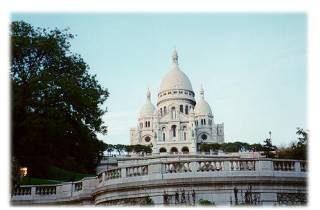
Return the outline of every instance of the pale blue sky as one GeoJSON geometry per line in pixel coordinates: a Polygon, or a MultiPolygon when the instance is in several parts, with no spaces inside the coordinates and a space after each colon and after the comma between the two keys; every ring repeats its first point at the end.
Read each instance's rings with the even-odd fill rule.
{"type": "Polygon", "coordinates": [[[109,143],[129,144],[129,128],[136,125],[139,110],[145,101],[147,87],[152,91],[152,102],[156,104],[156,97],[162,78],[170,68],[172,50],[175,46],[179,54],[179,61],[181,69],[187,74],[197,95],[202,84],[205,91],[205,96],[214,113],[216,123],[225,122],[225,141],[246,141],[250,143],[261,142],[267,137],[270,129],[273,134],[273,142],[278,145],[285,145],[297,138],[295,132],[298,126],[307,128],[307,102],[306,35],[306,15],[297,13],[278,14],[274,13],[263,14],[203,13],[178,14],[170,13],[148,14],[123,14],[119,13],[105,14],[96,13],[40,14],[12,14],[12,20],[23,20],[36,26],[47,27],[70,28],[70,32],[78,36],[72,41],[72,51],[79,53],[90,66],[90,72],[97,75],[98,79],[103,86],[109,89],[110,93],[107,103],[109,112],[105,116],[106,124],[109,128],[109,134],[100,138],[109,143]]]}

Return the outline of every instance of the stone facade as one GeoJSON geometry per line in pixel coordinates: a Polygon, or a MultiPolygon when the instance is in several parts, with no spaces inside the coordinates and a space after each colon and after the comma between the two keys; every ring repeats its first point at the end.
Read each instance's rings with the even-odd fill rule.
{"type": "Polygon", "coordinates": [[[204,91],[201,87],[199,100],[195,101],[195,95],[188,77],[180,69],[178,63],[178,56],[175,50],[172,57],[172,68],[163,79],[161,83],[156,107],[152,104],[150,91],[147,92],[147,99],[140,112],[137,127],[130,129],[130,141],[132,145],[137,144],[148,145],[152,144],[153,148],[153,153],[159,153],[163,152],[172,153],[196,153],[199,149],[199,145],[203,143],[224,143],[224,124],[216,124],[214,121],[214,116],[209,105],[204,98],[204,91]]]}

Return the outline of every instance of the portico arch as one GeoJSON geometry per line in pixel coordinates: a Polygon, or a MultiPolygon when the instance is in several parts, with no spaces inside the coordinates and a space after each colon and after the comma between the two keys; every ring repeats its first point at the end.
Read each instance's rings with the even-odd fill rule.
{"type": "Polygon", "coordinates": [[[183,154],[188,154],[189,152],[189,148],[185,146],[185,148],[184,146],[181,150],[183,154]]]}
{"type": "Polygon", "coordinates": [[[176,147],[172,147],[170,151],[171,155],[172,154],[178,153],[178,149],[176,147]]]}
{"type": "Polygon", "coordinates": [[[163,148],[160,148],[159,152],[162,153],[163,153],[167,152],[166,148],[162,147],[163,148]]]}

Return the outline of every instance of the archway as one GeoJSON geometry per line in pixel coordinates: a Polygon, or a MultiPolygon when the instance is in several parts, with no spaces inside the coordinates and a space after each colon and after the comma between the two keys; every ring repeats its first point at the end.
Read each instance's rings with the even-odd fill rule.
{"type": "Polygon", "coordinates": [[[167,152],[166,148],[162,148],[164,147],[160,148],[159,152],[162,153],[163,153],[167,152]]]}
{"type": "Polygon", "coordinates": [[[188,147],[183,147],[181,151],[182,151],[183,154],[188,154],[189,152],[189,151],[188,147]]]}
{"type": "Polygon", "coordinates": [[[178,149],[176,147],[172,147],[170,151],[173,155],[174,154],[178,153],[178,149]]]}

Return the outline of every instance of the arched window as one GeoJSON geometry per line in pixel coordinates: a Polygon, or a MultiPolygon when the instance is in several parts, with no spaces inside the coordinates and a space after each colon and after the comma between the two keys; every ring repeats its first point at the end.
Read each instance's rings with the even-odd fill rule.
{"type": "Polygon", "coordinates": [[[183,113],[183,105],[180,105],[180,112],[183,113]]]}
{"type": "Polygon", "coordinates": [[[186,131],[186,126],[184,126],[183,129],[183,140],[186,141],[187,132],[186,131]]]}
{"type": "Polygon", "coordinates": [[[147,121],[145,121],[145,127],[147,127],[147,121]]]}
{"type": "Polygon", "coordinates": [[[204,118],[204,125],[206,125],[206,120],[204,118]]]}
{"type": "Polygon", "coordinates": [[[166,148],[162,148],[164,147],[160,148],[159,152],[162,153],[167,152],[166,148]]]}
{"type": "Polygon", "coordinates": [[[162,116],[163,115],[162,110],[162,108],[160,108],[160,116],[162,116]]]}
{"type": "Polygon", "coordinates": [[[188,110],[189,111],[187,104],[185,107],[185,114],[189,115],[188,114],[188,110]]]}
{"type": "Polygon", "coordinates": [[[165,141],[165,128],[162,128],[162,140],[165,141]]]}
{"type": "Polygon", "coordinates": [[[171,115],[172,119],[176,119],[176,112],[175,107],[172,107],[171,110],[171,115]]]}
{"type": "Polygon", "coordinates": [[[175,137],[176,137],[176,125],[172,125],[172,136],[175,137]]]}
{"type": "Polygon", "coordinates": [[[164,116],[166,113],[166,107],[165,105],[163,109],[164,111],[164,116]]]}
{"type": "Polygon", "coordinates": [[[172,154],[178,153],[178,149],[176,147],[172,147],[170,151],[172,154]]]}
{"type": "Polygon", "coordinates": [[[150,121],[148,121],[148,127],[150,127],[150,121]]]}
{"type": "Polygon", "coordinates": [[[188,147],[183,147],[181,151],[182,151],[183,154],[188,154],[189,152],[189,151],[188,147]]]}

